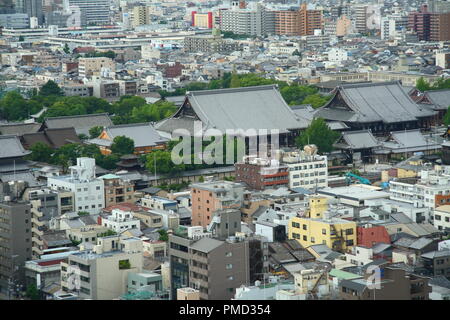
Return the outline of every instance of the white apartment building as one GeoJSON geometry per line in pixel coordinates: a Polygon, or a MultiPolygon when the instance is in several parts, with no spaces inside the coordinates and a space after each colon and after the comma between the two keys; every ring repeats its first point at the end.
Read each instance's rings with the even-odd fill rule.
{"type": "Polygon", "coordinates": [[[433,223],[436,228],[441,231],[450,231],[450,205],[446,205],[438,207],[434,210],[434,212],[433,223]]]}
{"type": "Polygon", "coordinates": [[[396,181],[390,181],[390,199],[409,203],[419,208],[422,207],[434,208],[448,203],[450,198],[450,174],[445,171],[439,171],[433,170],[431,171],[421,170],[421,177],[417,184],[412,184],[396,181]]]}
{"type": "Polygon", "coordinates": [[[74,7],[80,9],[80,11],[85,12],[86,16],[86,22],[89,26],[89,24],[100,25],[106,25],[111,23],[110,15],[111,11],[110,7],[111,5],[111,0],[94,0],[96,1],[88,0],[65,0],[66,6],[74,7]]]}
{"type": "Polygon", "coordinates": [[[92,250],[86,250],[75,253],[69,256],[67,263],[61,262],[61,289],[65,292],[76,292],[81,299],[104,300],[111,300],[119,297],[127,292],[127,283],[128,273],[133,272],[141,272],[143,265],[143,244],[141,239],[132,237],[111,236],[98,239],[97,243],[92,250]],[[79,281],[73,281],[73,276],[79,276],[79,281]]]}
{"type": "Polygon", "coordinates": [[[346,50],[339,48],[331,48],[328,52],[328,61],[332,62],[341,63],[344,61],[348,60],[348,55],[346,50]]]}
{"type": "Polygon", "coordinates": [[[128,211],[124,211],[119,209],[113,209],[111,215],[106,218],[102,219],[102,225],[118,233],[125,231],[129,229],[140,229],[140,220],[134,217],[132,213],[128,211]]]}
{"type": "Polygon", "coordinates": [[[301,187],[307,189],[324,188],[328,186],[328,179],[327,157],[318,155],[315,152],[299,151],[289,152],[284,155],[282,160],[283,164],[288,166],[289,176],[289,188],[301,187]]]}
{"type": "Polygon", "coordinates": [[[91,214],[97,214],[103,209],[105,204],[104,191],[104,181],[96,178],[95,171],[95,159],[83,157],[81,158],[77,158],[77,165],[69,167],[71,174],[67,176],[59,176],[49,177],[47,181],[48,187],[54,190],[64,190],[74,192],[74,207],[76,211],[85,211],[91,214]]]}
{"type": "Polygon", "coordinates": [[[225,10],[221,11],[220,28],[223,31],[229,31],[238,34],[253,35],[260,36],[266,34],[275,34],[275,15],[273,11],[269,11],[264,8],[264,6],[258,3],[255,9],[248,8],[244,9],[239,8],[239,1],[232,1],[232,6],[231,10],[225,10]]]}

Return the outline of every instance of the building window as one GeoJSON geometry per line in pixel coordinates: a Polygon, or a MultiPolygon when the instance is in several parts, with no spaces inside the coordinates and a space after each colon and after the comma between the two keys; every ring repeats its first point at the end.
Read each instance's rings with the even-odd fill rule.
{"type": "Polygon", "coordinates": [[[232,264],[227,264],[226,267],[227,270],[233,269],[231,268],[233,267],[232,264]]]}

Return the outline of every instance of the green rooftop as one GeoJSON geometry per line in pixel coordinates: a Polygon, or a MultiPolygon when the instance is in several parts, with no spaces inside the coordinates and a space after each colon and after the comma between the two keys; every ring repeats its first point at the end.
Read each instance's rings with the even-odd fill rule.
{"type": "Polygon", "coordinates": [[[355,279],[362,278],[360,275],[344,271],[336,269],[332,269],[329,273],[330,276],[336,277],[340,279],[349,280],[355,279]]]}

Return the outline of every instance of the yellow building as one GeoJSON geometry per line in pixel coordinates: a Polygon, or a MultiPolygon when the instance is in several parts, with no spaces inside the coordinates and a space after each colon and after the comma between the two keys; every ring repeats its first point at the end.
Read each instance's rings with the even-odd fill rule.
{"type": "Polygon", "coordinates": [[[309,214],[309,218],[322,218],[324,211],[325,213],[328,209],[328,198],[321,196],[313,196],[309,198],[309,209],[310,207],[309,214]]]}
{"type": "Polygon", "coordinates": [[[288,230],[288,235],[289,239],[296,239],[302,246],[307,247],[319,244],[324,244],[333,250],[344,252],[357,244],[356,222],[338,218],[308,218],[294,217],[289,221],[288,230]]]}

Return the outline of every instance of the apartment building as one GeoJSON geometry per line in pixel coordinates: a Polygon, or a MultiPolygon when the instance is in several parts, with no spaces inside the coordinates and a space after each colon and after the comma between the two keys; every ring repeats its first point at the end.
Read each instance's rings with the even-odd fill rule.
{"type": "Polygon", "coordinates": [[[74,193],[74,206],[76,211],[85,211],[91,214],[98,214],[104,207],[105,201],[104,184],[103,180],[96,178],[95,171],[95,159],[83,157],[84,158],[77,158],[77,165],[69,167],[71,174],[67,176],[61,176],[49,177],[47,181],[48,187],[54,190],[62,190],[74,193]]]}
{"type": "Polygon", "coordinates": [[[421,258],[423,262],[424,268],[426,269],[429,276],[441,276],[450,277],[450,249],[442,249],[444,250],[434,251],[428,252],[421,255],[421,258]]]}
{"type": "Polygon", "coordinates": [[[202,238],[189,246],[190,262],[190,286],[200,291],[200,300],[229,300],[234,297],[236,289],[243,285],[249,285],[250,279],[248,249],[248,242],[235,239],[224,241],[206,238],[202,238]]]}
{"type": "Polygon", "coordinates": [[[224,39],[219,35],[211,34],[213,35],[204,35],[186,36],[184,39],[184,48],[185,52],[193,53],[193,52],[216,53],[228,53],[239,50],[241,46],[238,41],[228,39],[224,39]]]}
{"type": "Polygon", "coordinates": [[[368,5],[362,5],[362,4],[354,7],[354,12],[355,28],[358,33],[366,33],[368,30],[367,24],[368,12],[368,5]]]}
{"type": "Polygon", "coordinates": [[[431,288],[428,284],[429,278],[410,273],[394,266],[381,266],[381,272],[380,289],[374,289],[368,286],[372,283],[366,279],[341,280],[339,284],[339,298],[346,300],[428,300],[431,288]]]}
{"type": "Polygon", "coordinates": [[[441,206],[450,202],[450,175],[445,171],[428,171],[422,170],[420,174],[421,178],[416,184],[412,184],[396,181],[390,181],[390,199],[399,201],[409,203],[418,208],[424,207],[433,209],[439,206],[441,206]]]}
{"type": "Polygon", "coordinates": [[[103,57],[92,57],[90,58],[79,58],[78,62],[79,62],[78,68],[79,76],[83,78],[85,77],[89,78],[93,76],[100,76],[102,69],[106,69],[112,72],[115,72],[115,62],[111,58],[103,57]]]}
{"type": "Polygon", "coordinates": [[[260,158],[253,156],[245,156],[242,161],[235,164],[235,182],[243,182],[251,188],[257,190],[263,190],[267,188],[287,187],[289,184],[289,174],[287,165],[281,165],[279,161],[274,159],[260,158]]]}
{"type": "Polygon", "coordinates": [[[300,35],[300,31],[299,10],[278,10],[274,12],[275,16],[275,34],[280,35],[292,36],[296,36],[300,35]]]}
{"type": "Polygon", "coordinates": [[[268,34],[275,34],[275,15],[273,11],[267,11],[262,4],[258,3],[255,9],[245,8],[240,8],[238,1],[232,1],[232,6],[231,10],[222,10],[220,18],[220,29],[223,31],[228,31],[237,34],[260,36],[268,34]]]}
{"type": "Polygon", "coordinates": [[[288,167],[289,176],[289,188],[301,187],[307,189],[314,189],[328,187],[328,176],[327,157],[323,156],[317,155],[317,148],[312,145],[310,146],[306,146],[303,151],[289,152],[284,154],[282,158],[282,163],[288,167]]]}
{"type": "Polygon", "coordinates": [[[94,1],[88,0],[68,0],[68,5],[75,8],[79,9],[86,17],[85,21],[87,25],[106,25],[110,24],[111,19],[110,14],[110,0],[98,0],[94,1]]]}
{"type": "Polygon", "coordinates": [[[330,249],[343,252],[357,244],[356,222],[334,217],[330,217],[328,213],[324,213],[322,218],[308,218],[294,217],[289,221],[288,230],[288,238],[297,240],[302,246],[307,247],[318,244],[326,244],[330,249]]]}
{"type": "Polygon", "coordinates": [[[127,292],[127,277],[130,272],[138,273],[142,271],[143,263],[143,249],[142,240],[132,237],[110,236],[100,238],[92,251],[82,251],[69,255],[68,262],[61,262],[61,287],[64,292],[71,293],[76,293],[81,299],[104,300],[109,300],[117,298],[127,292]],[[79,277],[75,282],[73,277],[79,277]]]}
{"type": "Polygon", "coordinates": [[[100,225],[89,225],[83,227],[77,228],[73,228],[65,230],[67,238],[74,242],[77,242],[85,244],[88,243],[96,245],[97,239],[106,235],[111,230],[107,227],[100,225]]]}
{"type": "Polygon", "coordinates": [[[150,24],[150,17],[151,19],[150,11],[150,7],[146,6],[135,6],[132,11],[132,27],[135,28],[139,26],[147,25],[150,24]]]}
{"type": "Polygon", "coordinates": [[[430,41],[446,41],[450,40],[450,12],[445,13],[432,13],[430,16],[430,41]]]}
{"type": "Polygon", "coordinates": [[[130,203],[134,202],[134,184],[130,181],[126,181],[116,175],[112,174],[107,174],[98,178],[102,179],[104,183],[105,201],[105,207],[107,207],[118,204],[123,203],[130,203]]]}
{"type": "Polygon", "coordinates": [[[434,217],[433,222],[434,226],[439,230],[445,232],[450,232],[450,205],[442,205],[444,206],[439,206],[434,210],[433,217],[434,217]]]}
{"type": "Polygon", "coordinates": [[[144,207],[152,209],[164,210],[169,211],[171,210],[175,212],[178,210],[178,202],[175,200],[170,200],[166,198],[163,197],[146,195],[141,199],[141,205],[144,207]]]}
{"type": "Polygon", "coordinates": [[[101,224],[105,227],[114,231],[120,233],[129,229],[136,229],[140,230],[140,220],[134,217],[133,213],[129,211],[124,211],[120,209],[113,209],[110,216],[101,219],[101,224]]]}
{"type": "Polygon", "coordinates": [[[205,228],[211,223],[214,214],[217,210],[231,208],[240,208],[243,202],[244,190],[244,186],[239,183],[227,181],[210,181],[212,182],[196,183],[191,185],[192,217],[192,226],[201,226],[205,228]]]}
{"type": "Polygon", "coordinates": [[[314,35],[316,30],[323,30],[323,18],[321,10],[307,10],[307,3],[302,3],[299,12],[299,35],[303,36],[310,35],[314,35]]]}
{"type": "MultiPolygon", "coordinates": [[[[252,258],[255,254],[249,245],[249,241],[242,240],[232,237],[223,241],[212,238],[210,233],[204,233],[200,227],[190,227],[178,230],[169,236],[169,252],[171,271],[171,287],[173,300],[177,295],[177,289],[189,287],[199,291],[199,298],[202,300],[228,300],[233,298],[237,288],[244,284],[249,284],[251,276],[250,271],[250,266],[252,258]]],[[[258,269],[257,273],[261,273],[263,269],[258,269]]],[[[262,261],[263,256],[259,255],[260,260],[262,261]]]]}
{"type": "Polygon", "coordinates": [[[31,260],[32,256],[32,235],[31,231],[32,227],[30,210],[31,208],[29,203],[15,199],[13,196],[5,196],[2,202],[0,200],[0,298],[5,299],[10,298],[11,292],[10,282],[16,285],[24,282],[24,266],[26,261],[31,260]]]}

